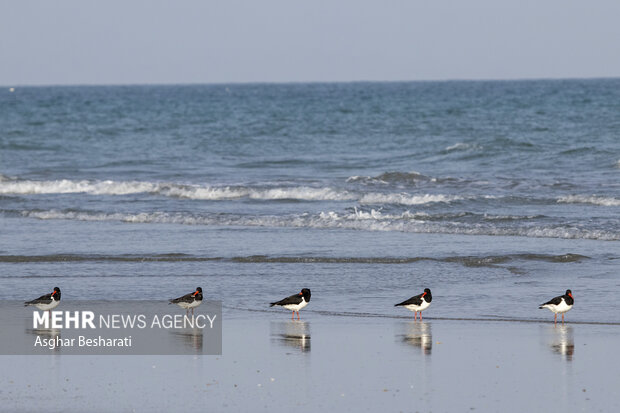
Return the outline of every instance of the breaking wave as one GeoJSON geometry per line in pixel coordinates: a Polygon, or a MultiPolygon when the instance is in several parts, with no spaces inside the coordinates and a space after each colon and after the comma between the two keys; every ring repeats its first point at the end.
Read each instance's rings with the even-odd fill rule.
{"type": "Polygon", "coordinates": [[[222,187],[210,186],[187,185],[172,183],[158,183],[134,181],[112,181],[66,180],[40,181],[8,179],[0,179],[0,194],[7,195],[56,194],[65,194],[84,193],[94,195],[124,195],[144,193],[169,197],[202,200],[226,200],[242,198],[271,200],[292,199],[312,201],[319,200],[354,200],[358,197],[350,192],[329,188],[316,188],[304,186],[294,187],[266,188],[259,188],[227,186],[222,187]]]}
{"type": "MultiPolygon", "coordinates": [[[[440,216],[431,216],[419,213],[385,214],[378,210],[362,211],[355,209],[351,212],[341,213],[331,211],[314,214],[307,213],[278,216],[268,215],[261,216],[253,215],[223,214],[193,215],[185,213],[147,212],[134,214],[52,210],[44,211],[22,211],[21,215],[25,217],[46,220],[59,219],[85,221],[112,221],[130,223],[147,223],[193,225],[237,226],[256,227],[288,227],[330,229],[334,228],[369,231],[389,231],[419,233],[436,233],[469,235],[514,236],[542,238],[588,239],[612,241],[620,240],[620,232],[581,228],[571,225],[517,224],[512,223],[508,226],[498,226],[493,217],[474,220],[474,222],[461,222],[446,215],[443,221],[440,216]]],[[[526,220],[535,218],[525,216],[526,220]]]]}
{"type": "Polygon", "coordinates": [[[589,196],[583,195],[571,195],[567,196],[561,197],[558,200],[559,203],[571,203],[590,204],[604,206],[620,206],[620,199],[612,197],[608,197],[593,195],[589,196]]]}
{"type": "Polygon", "coordinates": [[[126,182],[109,181],[100,181],[96,182],[84,180],[78,181],[67,180],[39,181],[11,179],[4,177],[0,181],[0,194],[9,195],[52,194],[87,193],[97,195],[122,195],[155,191],[156,185],[151,183],[145,182],[130,181],[126,182]]]}
{"type": "Polygon", "coordinates": [[[444,150],[445,152],[460,151],[465,151],[471,149],[480,149],[480,146],[477,144],[472,144],[460,142],[459,142],[445,148],[444,150]]]}
{"type": "Polygon", "coordinates": [[[83,193],[93,195],[125,195],[142,193],[182,199],[217,201],[222,200],[231,200],[244,198],[256,200],[287,200],[310,201],[357,201],[363,204],[384,204],[417,205],[441,202],[446,203],[462,199],[458,196],[438,194],[378,193],[360,193],[327,187],[312,187],[306,186],[263,188],[240,186],[210,186],[188,185],[172,183],[158,183],[134,181],[95,181],[83,180],[79,181],[67,180],[41,181],[4,179],[0,181],[0,195],[64,194],[83,193]]]}
{"type": "Polygon", "coordinates": [[[464,199],[459,196],[450,195],[434,194],[414,195],[401,193],[401,194],[368,193],[362,196],[358,201],[362,204],[389,204],[412,205],[417,205],[440,202],[447,203],[454,201],[464,199]]]}

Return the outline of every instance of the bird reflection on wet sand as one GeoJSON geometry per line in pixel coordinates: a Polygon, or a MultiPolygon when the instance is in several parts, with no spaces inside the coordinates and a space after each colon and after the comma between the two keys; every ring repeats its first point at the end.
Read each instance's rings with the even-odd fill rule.
{"type": "Polygon", "coordinates": [[[190,328],[179,331],[172,331],[170,332],[175,340],[175,342],[179,342],[192,349],[196,350],[196,353],[203,353],[203,330],[199,328],[189,329],[190,328]]]}
{"type": "Polygon", "coordinates": [[[566,361],[572,361],[575,349],[573,333],[573,327],[565,325],[558,325],[551,327],[545,327],[545,332],[547,336],[547,342],[553,353],[561,355],[566,361]]]}
{"type": "Polygon", "coordinates": [[[311,350],[310,331],[310,322],[294,320],[296,321],[273,321],[270,326],[271,332],[271,340],[283,346],[295,348],[303,352],[308,352],[311,350]]]}
{"type": "Polygon", "coordinates": [[[407,322],[402,324],[404,332],[397,332],[396,337],[397,341],[416,347],[420,348],[425,355],[430,355],[432,351],[432,339],[431,324],[424,322],[407,322]]]}
{"type": "MultiPolygon", "coordinates": [[[[42,328],[38,329],[26,328],[25,333],[34,335],[38,336],[42,339],[52,339],[50,340],[62,339],[61,333],[61,329],[50,329],[42,328]]],[[[50,349],[55,352],[59,352],[63,346],[61,345],[55,346],[50,349]]],[[[43,346],[47,349],[51,348],[48,346],[43,346]]]]}

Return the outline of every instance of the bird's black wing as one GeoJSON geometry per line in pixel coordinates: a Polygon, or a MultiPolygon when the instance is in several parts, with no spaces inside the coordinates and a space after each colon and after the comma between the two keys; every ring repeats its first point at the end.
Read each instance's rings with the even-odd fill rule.
{"type": "Polygon", "coordinates": [[[395,304],[395,306],[404,306],[413,304],[418,306],[422,304],[423,300],[422,298],[423,294],[422,294],[409,298],[409,299],[398,304],[395,304]]]}
{"type": "Polygon", "coordinates": [[[189,293],[185,295],[184,296],[169,300],[170,303],[176,304],[182,302],[192,303],[195,300],[194,293],[189,293]]]}
{"type": "Polygon", "coordinates": [[[558,297],[555,297],[549,301],[540,305],[542,306],[551,304],[552,305],[557,305],[561,304],[562,300],[565,297],[561,296],[556,296],[558,297]]]}
{"type": "Polygon", "coordinates": [[[29,305],[40,304],[49,304],[53,301],[52,297],[52,293],[50,293],[42,296],[36,299],[30,301],[24,302],[25,306],[29,305]]]}
{"type": "Polygon", "coordinates": [[[297,294],[290,296],[281,300],[277,302],[270,303],[270,306],[278,305],[280,306],[292,304],[296,305],[301,303],[303,298],[301,295],[297,294]]]}

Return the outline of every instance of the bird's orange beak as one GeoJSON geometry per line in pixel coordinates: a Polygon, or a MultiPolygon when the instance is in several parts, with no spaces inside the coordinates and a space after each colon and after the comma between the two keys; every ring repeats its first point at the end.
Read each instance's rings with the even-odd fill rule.
{"type": "Polygon", "coordinates": [[[424,296],[428,293],[425,292],[421,295],[424,296]]]}
{"type": "Polygon", "coordinates": [[[54,290],[51,295],[54,296],[56,293],[56,291],[54,290]]]}
{"type": "Polygon", "coordinates": [[[572,299],[573,297],[572,293],[569,293],[569,295],[572,299]]]}

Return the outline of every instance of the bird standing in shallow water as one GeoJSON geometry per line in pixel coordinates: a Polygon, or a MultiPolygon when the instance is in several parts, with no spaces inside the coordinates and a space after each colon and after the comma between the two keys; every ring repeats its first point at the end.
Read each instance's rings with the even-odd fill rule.
{"type": "Polygon", "coordinates": [[[300,293],[293,295],[276,302],[270,303],[270,307],[276,306],[280,306],[292,311],[292,319],[293,321],[295,312],[297,312],[298,321],[300,318],[299,311],[306,306],[309,302],[311,297],[311,293],[310,289],[303,288],[300,293]]]}
{"type": "Polygon", "coordinates": [[[420,312],[420,321],[422,321],[422,312],[430,306],[432,300],[432,296],[430,288],[425,288],[423,293],[415,296],[407,300],[395,305],[396,306],[403,306],[411,311],[414,311],[414,322],[417,318],[417,313],[420,312]]]}
{"type": "Polygon", "coordinates": [[[555,297],[549,301],[539,306],[539,309],[547,308],[554,313],[554,324],[558,323],[557,322],[557,314],[560,313],[562,314],[562,323],[564,323],[564,314],[572,308],[574,304],[574,299],[571,290],[566,290],[565,295],[555,297]]]}
{"type": "Polygon", "coordinates": [[[54,287],[53,293],[45,294],[38,298],[24,303],[25,306],[36,306],[38,309],[50,312],[54,308],[59,305],[61,297],[61,292],[58,287],[54,287]]]}
{"type": "Polygon", "coordinates": [[[198,306],[202,303],[203,298],[202,291],[202,287],[197,287],[195,292],[186,294],[184,296],[169,300],[169,304],[176,304],[180,307],[186,309],[186,316],[191,308],[192,314],[194,316],[194,308],[198,306]]]}

